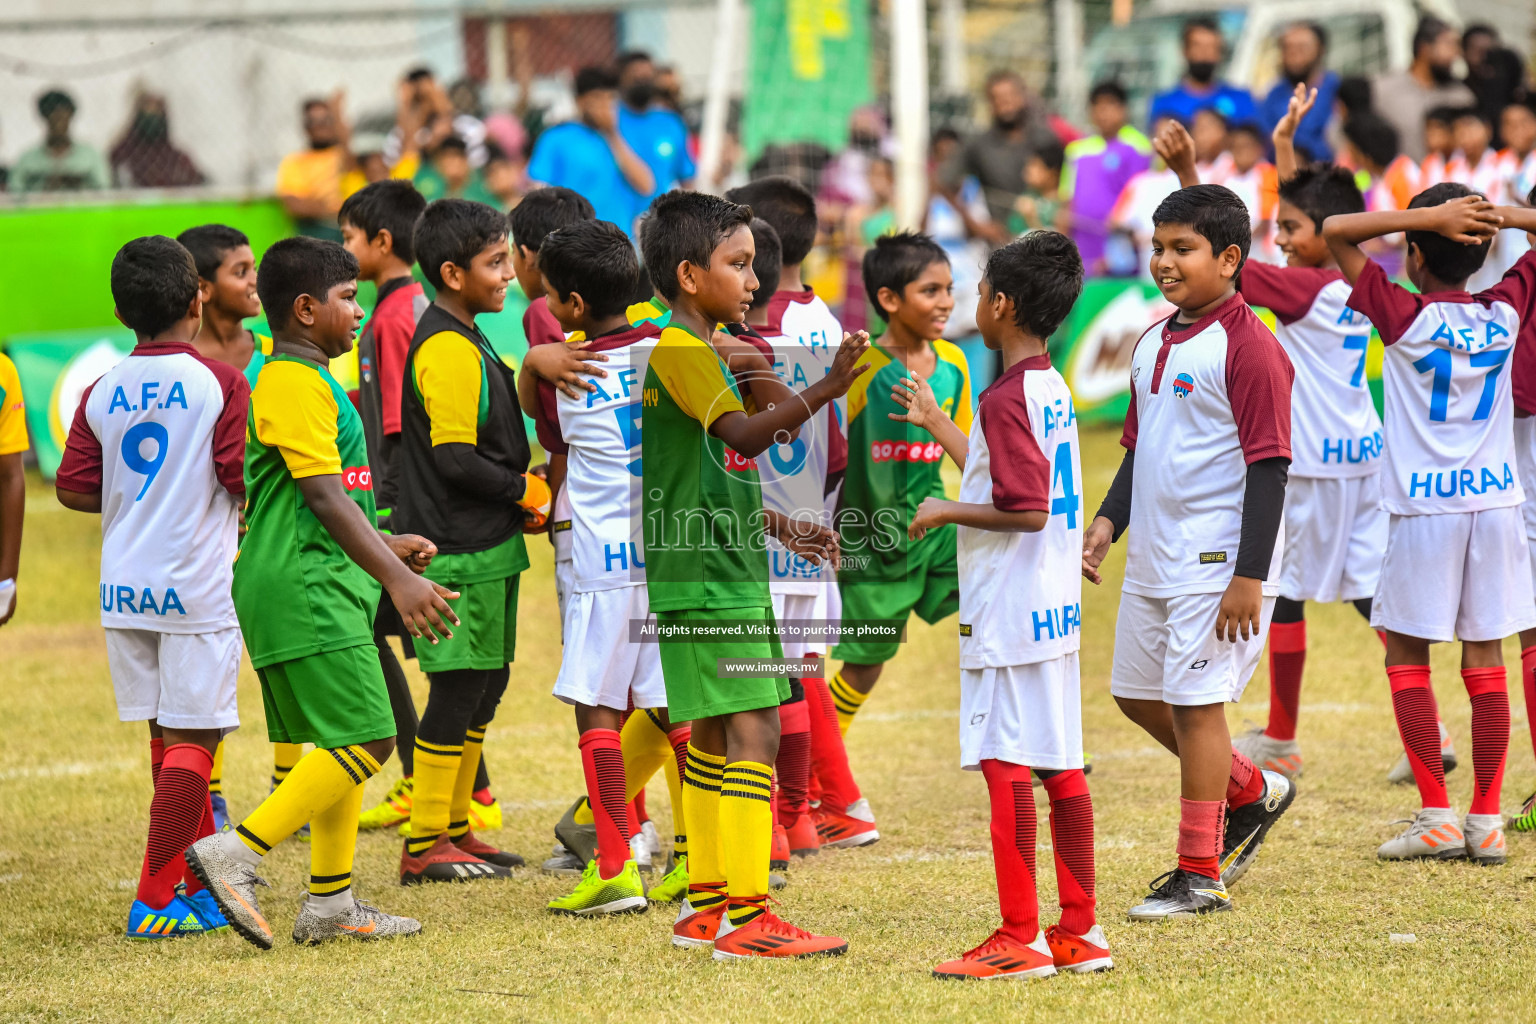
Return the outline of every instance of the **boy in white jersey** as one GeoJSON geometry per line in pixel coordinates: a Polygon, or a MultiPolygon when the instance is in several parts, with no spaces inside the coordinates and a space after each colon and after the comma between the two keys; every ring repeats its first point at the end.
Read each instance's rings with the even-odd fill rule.
{"type": "Polygon", "coordinates": [[[1290,447],[1290,394],[1293,372],[1280,344],[1236,292],[1251,239],[1247,210],[1234,193],[1218,185],[1196,185],[1176,191],[1157,209],[1150,269],[1162,293],[1179,311],[1143,334],[1133,354],[1130,401],[1122,443],[1128,451],[1108,495],[1084,537],[1083,572],[1093,583],[1112,540],[1131,528],[1110,690],[1123,712],[1181,760],[1181,809],[1177,867],[1153,882],[1151,895],[1129,912],[1131,920],[1158,920],[1231,909],[1226,886],[1248,871],[1269,829],[1294,799],[1294,786],[1281,774],[1263,771],[1231,747],[1223,705],[1240,697],[1262,651],[1278,586],[1282,508],[1290,447]]]}
{"type": "Polygon", "coordinates": [[[226,928],[225,917],[180,856],[187,847],[215,830],[208,788],[214,750],[222,736],[238,726],[236,684],[243,644],[231,594],[238,511],[244,496],[243,457],[249,388],[240,369],[198,354],[191,344],[201,320],[197,273],[190,253],[171,238],[153,236],[132,240],[116,254],[110,275],[117,317],[137,335],[135,350],[84,392],[77,408],[55,484],[60,502],[72,510],[102,513],[101,606],[109,663],[121,721],[149,721],[154,794],[150,807],[149,840],[126,932],[133,939],[163,938],[226,928]],[[174,891],[185,880],[186,896],[174,891]]]}
{"type": "Polygon", "coordinates": [[[1482,265],[1498,227],[1536,225],[1532,211],[1497,207],[1457,182],[1433,186],[1414,198],[1408,209],[1329,217],[1323,231],[1341,268],[1355,286],[1348,305],[1368,315],[1387,347],[1384,367],[1386,460],[1382,473],[1383,507],[1391,515],[1388,542],[1371,623],[1387,632],[1387,666],[1395,714],[1424,805],[1409,829],[1377,850],[1382,859],[1467,857],[1478,863],[1501,863],[1505,854],[1499,799],[1509,735],[1509,710],[1502,644],[1504,637],[1536,626],[1536,611],[1520,509],[1524,494],[1516,469],[1509,359],[1536,292],[1536,256],[1527,253],[1495,288],[1473,295],[1462,289],[1482,265]],[[1462,674],[1471,701],[1475,786],[1469,812],[1461,828],[1449,801],[1433,718],[1435,706],[1430,692],[1429,645],[1462,640],[1462,674]],[[1393,231],[1407,231],[1406,271],[1419,295],[1398,286],[1358,246],[1368,239],[1393,231]]]}
{"type": "Polygon", "coordinates": [[[1095,921],[1092,805],[1083,771],[1078,658],[1081,616],[1081,580],[1076,573],[1082,539],[1081,477],[1075,411],[1066,383],[1050,362],[1046,343],[1082,291],[1083,266],[1075,244],[1059,232],[1037,231],[991,253],[980,286],[975,321],[988,347],[1003,352],[1004,373],[981,394],[968,439],[943,412],[926,382],[905,377],[891,396],[908,410],[903,419],[929,430],[963,471],[958,501],[925,497],[909,527],[913,537],[944,523],[956,523],[960,579],[961,767],[984,773],[990,797],[992,843],[1003,923],[984,944],[933,970],[943,978],[1039,978],[1064,970],[1087,972],[1113,967],[1103,932],[1095,921]],[[1051,805],[1051,830],[1062,922],[1041,932],[1035,880],[1036,823],[1030,770],[1043,777],[1051,805]]]}
{"type": "MultiPolygon", "coordinates": [[[[842,335],[841,323],[804,280],[802,267],[814,244],[819,224],[813,195],[801,183],[787,176],[769,176],[728,191],[728,200],[750,206],[777,236],[780,269],[770,278],[763,278],[748,321],[773,343],[773,365],[790,389],[801,390],[826,373],[842,335]]],[[[805,813],[820,802],[823,783],[844,802],[867,805],[852,776],[837,708],[826,677],[792,681],[792,699],[781,707],[781,743],[775,771],[780,787],[778,809],[792,855],[809,856],[823,844],[813,815],[805,813]]],[[[847,397],[832,402],[803,427],[793,446],[776,446],[760,464],[766,502],[777,494],[782,512],[791,504],[808,511],[816,521],[830,524],[846,459],[843,425],[847,422],[847,397]],[[797,472],[787,475],[777,470],[793,465],[797,472]],[[820,487],[819,503],[812,495],[820,487]]],[[[841,619],[841,598],[833,565],[813,566],[803,559],[788,561],[775,552],[769,581],[777,618],[836,623],[841,619]]],[[[865,845],[879,838],[873,821],[856,820],[855,831],[832,841],[839,846],[865,845]]],[[[823,639],[797,647],[793,656],[825,658],[831,645],[823,639]]]]}
{"type": "MultiPolygon", "coordinates": [[[[1371,326],[1365,316],[1347,306],[1351,285],[1336,267],[1320,228],[1330,214],[1363,212],[1366,206],[1351,173],[1328,163],[1298,167],[1292,140],[1297,126],[1316,100],[1316,91],[1299,87],[1272,135],[1280,178],[1276,240],[1287,258],[1285,268],[1251,261],[1244,266],[1238,290],[1251,305],[1268,307],[1278,319],[1276,334],[1297,375],[1292,394],[1292,461],[1287,481],[1283,561],[1269,642],[1271,696],[1268,723],[1235,740],[1234,746],[1261,767],[1295,779],[1304,765],[1295,736],[1299,695],[1306,654],[1305,601],[1350,601],[1368,622],[1386,540],[1386,514],[1381,512],[1378,476],[1382,446],[1381,426],[1363,373],[1371,326]]],[[[1161,134],[1155,144],[1186,185],[1196,182],[1192,147],[1180,131],[1161,134]]]]}
{"type": "Polygon", "coordinates": [[[632,245],[622,230],[606,221],[584,221],[556,230],[543,241],[541,260],[549,309],[565,332],[581,331],[587,340],[582,352],[606,354],[606,380],[589,380],[593,390],[564,395],[547,381],[539,380],[536,425],[547,452],[566,456],[565,491],[570,495],[573,572],[564,612],[565,651],[553,694],[574,707],[589,804],[595,818],[597,849],[573,894],[550,902],[550,910],[583,916],[646,910],[646,893],[636,861],[631,856],[625,768],[619,730],[622,715],[631,702],[640,715],[651,709],[665,721],[666,699],[658,647],[631,634],[632,624],[652,622],[645,582],[641,503],[640,387],[659,328],[647,321],[632,327],[623,313],[640,268],[632,245]]]}

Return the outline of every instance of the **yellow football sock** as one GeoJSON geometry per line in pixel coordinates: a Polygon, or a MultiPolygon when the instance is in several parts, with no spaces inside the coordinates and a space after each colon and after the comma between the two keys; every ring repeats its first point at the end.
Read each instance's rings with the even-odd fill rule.
{"type": "Polygon", "coordinates": [[[718,827],[728,894],[733,902],[730,911],[732,924],[739,926],[752,920],[764,912],[769,882],[769,863],[772,839],[771,785],[772,769],[769,765],[747,761],[738,761],[725,766],[719,800],[718,827]],[[743,899],[754,901],[746,904],[734,902],[743,899]]]}
{"type": "Polygon", "coordinates": [[[636,709],[629,717],[620,731],[621,750],[626,776],[626,802],[632,801],[673,753],[665,733],[647,709],[636,709]]]}
{"type": "Polygon", "coordinates": [[[868,697],[868,693],[860,693],[844,680],[842,673],[838,671],[829,684],[829,690],[833,700],[839,722],[840,733],[845,736],[856,714],[868,697]]]}
{"type": "Polygon", "coordinates": [[[278,787],[236,827],[236,832],[247,847],[259,855],[265,855],[273,846],[292,835],[304,824],[330,808],[353,788],[360,786],[380,770],[378,762],[359,744],[334,749],[318,748],[301,758],[278,787]]]}
{"type": "Polygon", "coordinates": [[[462,756],[453,788],[449,811],[448,835],[455,840],[469,832],[469,812],[475,780],[481,759],[487,725],[472,726],[467,730],[462,756]]]}
{"type": "Polygon", "coordinates": [[[675,754],[669,743],[668,752],[664,767],[672,807],[674,838],[673,843],[673,857],[680,858],[688,853],[688,844],[683,792],[683,784],[675,754]]]}
{"type": "Polygon", "coordinates": [[[415,742],[415,764],[413,800],[410,823],[410,834],[407,839],[407,852],[414,857],[430,848],[440,835],[447,831],[451,819],[450,808],[463,754],[463,746],[438,744],[425,741],[418,735],[415,742]]]}
{"type": "MultiPolygon", "coordinates": [[[[683,788],[684,811],[690,832],[689,857],[689,872],[691,883],[689,901],[695,909],[714,906],[725,900],[723,894],[691,888],[696,885],[723,889],[728,878],[722,857],[720,823],[720,790],[725,764],[725,757],[703,753],[690,743],[688,750],[687,775],[683,788]]],[[[766,872],[769,851],[764,849],[763,866],[766,872]]]]}
{"type": "Polygon", "coordinates": [[[595,816],[587,797],[583,795],[578,806],[573,814],[573,825],[595,825],[595,816]]]}
{"type": "Polygon", "coordinates": [[[304,755],[304,745],[293,743],[275,743],[273,745],[273,770],[271,778],[271,785],[274,789],[282,783],[304,755]]]}
{"type": "Polygon", "coordinates": [[[221,739],[215,749],[209,783],[209,790],[211,795],[222,795],[222,771],[224,755],[225,741],[221,739]]]}
{"type": "Polygon", "coordinates": [[[331,806],[311,818],[311,871],[308,891],[314,897],[336,897],[350,892],[358,829],[358,818],[362,807],[364,787],[360,785],[354,787],[331,806]]]}

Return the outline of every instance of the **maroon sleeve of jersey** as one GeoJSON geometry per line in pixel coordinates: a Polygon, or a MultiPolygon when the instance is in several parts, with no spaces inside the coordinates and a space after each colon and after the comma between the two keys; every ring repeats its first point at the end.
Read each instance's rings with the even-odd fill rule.
{"type": "Polygon", "coordinates": [[[568,454],[568,447],[559,424],[556,389],[552,384],[541,379],[538,383],[538,402],[533,418],[538,439],[547,454],[568,454]]]}
{"type": "Polygon", "coordinates": [[[1131,380],[1128,405],[1120,444],[1129,451],[1135,451],[1139,424],[1137,413],[1137,394],[1134,380],[1131,380]]]}
{"type": "Polygon", "coordinates": [[[1048,511],[1051,468],[1033,434],[1021,376],[1016,382],[988,395],[979,408],[980,425],[990,454],[989,465],[993,488],[993,505],[1004,512],[1048,511]]]}
{"type": "Polygon", "coordinates": [[[1290,400],[1294,370],[1281,345],[1250,310],[1247,316],[1226,326],[1229,332],[1226,377],[1227,390],[1246,464],[1274,457],[1291,458],[1291,417],[1290,400]]]}
{"type": "Polygon", "coordinates": [[[830,411],[828,419],[829,427],[829,437],[828,474],[832,474],[845,471],[848,466],[848,453],[849,449],[847,437],[843,430],[836,409],[830,411]]]}
{"type": "Polygon", "coordinates": [[[1536,274],[1536,251],[1528,251],[1520,257],[1499,282],[1489,289],[1476,295],[1476,299],[1484,304],[1494,301],[1504,301],[1515,309],[1522,325],[1529,319],[1536,317],[1536,274]]]}
{"type": "Polygon", "coordinates": [[[382,408],[382,432],[387,436],[401,433],[402,427],[401,411],[404,368],[416,325],[413,305],[408,295],[400,294],[400,301],[389,303],[384,320],[373,323],[377,364],[376,371],[382,408]]]}
{"type": "Polygon", "coordinates": [[[1240,277],[1240,293],[1251,306],[1262,306],[1271,310],[1282,324],[1288,325],[1304,318],[1312,308],[1321,289],[1342,276],[1337,272],[1319,268],[1297,267],[1281,267],[1248,260],[1243,266],[1240,277]]]}
{"type": "Polygon", "coordinates": [[[233,496],[243,499],[245,495],[243,469],[250,391],[243,372],[228,364],[199,356],[200,361],[214,374],[221,387],[223,406],[214,427],[212,442],[212,454],[216,475],[221,485],[233,496]]]}
{"type": "Polygon", "coordinates": [[[55,481],[57,487],[73,492],[86,493],[100,492],[102,484],[102,452],[99,439],[90,428],[85,418],[86,405],[95,386],[94,381],[82,394],[73,419],[55,481]]]}
{"type": "Polygon", "coordinates": [[[524,333],[530,348],[537,345],[565,341],[565,336],[558,322],[548,309],[546,297],[541,296],[530,302],[523,316],[524,333]]]}
{"type": "Polygon", "coordinates": [[[1384,270],[1373,260],[1369,260],[1354,287],[1348,302],[1349,307],[1364,314],[1376,329],[1385,345],[1393,344],[1402,337],[1420,313],[1424,304],[1421,297],[1392,282],[1384,270]]]}

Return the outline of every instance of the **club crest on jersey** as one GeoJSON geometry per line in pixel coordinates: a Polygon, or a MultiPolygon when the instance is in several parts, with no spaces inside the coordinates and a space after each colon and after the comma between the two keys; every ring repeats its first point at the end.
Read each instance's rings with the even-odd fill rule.
{"type": "Polygon", "coordinates": [[[345,489],[349,491],[358,490],[369,491],[373,490],[370,466],[347,467],[343,471],[343,481],[345,489]]]}
{"type": "Polygon", "coordinates": [[[1187,373],[1179,373],[1175,378],[1172,385],[1175,397],[1181,399],[1187,397],[1192,391],[1194,387],[1194,382],[1192,377],[1187,373]]]}

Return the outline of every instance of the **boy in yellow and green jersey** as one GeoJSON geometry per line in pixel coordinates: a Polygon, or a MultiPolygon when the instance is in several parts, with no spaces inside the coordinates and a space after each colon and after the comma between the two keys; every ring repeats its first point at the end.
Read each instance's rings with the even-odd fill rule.
{"type": "Polygon", "coordinates": [[[308,821],[313,831],[309,893],[294,925],[293,940],[310,945],[337,938],[369,939],[419,933],[420,923],[358,902],[352,896],[351,875],[363,786],[394,749],[394,721],[373,638],[372,623],[382,583],[413,635],[451,637],[445,621],[457,621],[445,599],[458,596],[418,576],[436,551],[423,537],[377,532],[362,420],[325,365],[350,346],[363,314],[356,302],[358,262],[336,243],[301,237],[276,242],[265,254],[257,280],[274,332],[273,353],[260,372],[248,412],[245,472],[247,530],[234,571],[233,598],[247,647],[260,678],[269,736],[275,742],[315,745],[263,802],[231,831],[212,834],[189,847],[184,857],[235,930],[258,947],[271,948],[274,932],[256,901],[257,870],[264,855],[308,821]]]}
{"type": "MultiPolygon", "coordinates": [[[[237,229],[223,224],[205,224],[185,230],[176,239],[192,255],[198,278],[203,321],[191,344],[202,356],[232,365],[243,372],[248,384],[254,389],[262,366],[272,351],[272,339],[245,327],[245,321],[260,315],[261,307],[256,286],[256,262],[247,236],[237,229]]],[[[221,739],[214,755],[210,789],[215,828],[221,831],[228,827],[228,809],[221,785],[225,743],[221,739]]],[[[273,750],[272,788],[277,786],[302,756],[303,745],[276,743],[273,750]]],[[[298,835],[308,838],[307,822],[298,835]]]]}
{"type": "MultiPolygon", "coordinates": [[[[928,434],[892,417],[903,412],[890,393],[903,376],[915,375],[928,382],[943,413],[968,434],[972,417],[970,375],[963,352],[940,336],[954,307],[950,266],[944,250],[928,236],[911,232],[881,237],[863,257],[863,279],[877,311],[889,328],[864,359],[872,368],[849,391],[848,464],[837,521],[844,556],[839,576],[843,623],[884,620],[902,629],[912,613],[933,624],[957,612],[959,604],[956,534],[952,525],[929,531],[920,541],[908,541],[906,526],[925,497],[945,497],[941,468],[944,449],[928,434]]],[[[890,639],[843,641],[831,653],[845,663],[828,684],[844,734],[899,645],[894,633],[890,639]]],[[[824,779],[817,827],[825,844],[850,846],[876,827],[867,801],[855,790],[843,791],[848,779],[824,779]]]]}
{"type": "Polygon", "coordinates": [[[485,732],[506,687],[515,650],[519,579],[529,563],[524,540],[525,507],[547,517],[550,495],[545,481],[528,475],[529,446],[517,401],[515,377],[474,323],[477,315],[501,311],[513,273],[507,215],[483,204],[451,197],[429,204],[416,223],[414,243],[419,264],[437,296],[419,319],[405,362],[398,464],[400,483],[393,527],[426,536],[438,549],[435,575],[461,594],[454,607],[464,624],[450,641],[417,651],[418,662],[430,681],[429,697],[416,732],[413,804],[400,867],[401,884],[506,877],[523,859],[479,840],[469,826],[469,810],[485,732]]]}
{"type": "Polygon", "coordinates": [[[650,607],[662,631],[690,634],[690,639],[662,643],[660,654],[670,718],[693,722],[682,795],[688,831],[690,886],[672,933],[675,946],[713,949],[715,960],[840,954],[847,942],[806,932],[778,918],[766,908],[771,838],[770,782],[779,739],[778,707],[790,690],[783,676],[721,677],[718,660],[782,658],[768,588],[765,532],[815,562],[836,557],[836,536],[824,528],[799,524],[764,508],[755,458],[850,387],[868,339],[846,336],[827,375],[800,393],[748,416],[732,372],[778,383],[772,367],[760,353],[726,339],[733,365],[727,367],[714,347],[715,324],[742,321],[757,287],[750,209],[707,194],[673,191],[654,200],[641,234],[644,264],[671,313],[647,365],[642,394],[644,558],[650,607]],[[719,637],[740,628],[747,636],[719,637]]]}
{"type": "Polygon", "coordinates": [[[0,627],[14,615],[25,499],[24,454],[29,446],[25,420],[25,405],[16,368],[9,358],[0,353],[0,627]]]}

